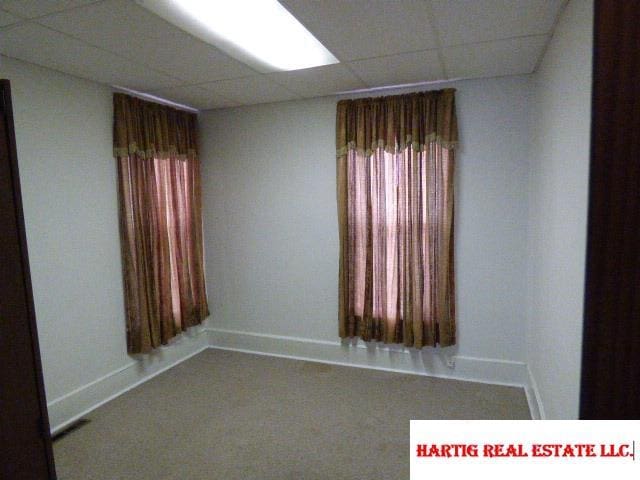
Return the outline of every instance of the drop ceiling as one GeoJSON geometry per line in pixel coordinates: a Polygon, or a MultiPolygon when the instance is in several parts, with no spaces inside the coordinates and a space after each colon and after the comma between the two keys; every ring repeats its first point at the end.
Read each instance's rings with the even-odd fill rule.
{"type": "Polygon", "coordinates": [[[263,74],[172,25],[131,0],[0,0],[0,54],[40,65],[91,80],[147,93],[198,109],[209,109],[322,96],[348,91],[460,78],[475,78],[532,73],[544,52],[558,17],[567,0],[279,0],[282,4],[341,61],[337,64],[295,71],[263,74]]]}

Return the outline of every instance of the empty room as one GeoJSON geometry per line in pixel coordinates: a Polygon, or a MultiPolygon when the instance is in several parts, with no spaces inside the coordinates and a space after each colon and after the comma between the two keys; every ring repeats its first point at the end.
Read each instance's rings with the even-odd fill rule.
{"type": "MultiPolygon", "coordinates": [[[[620,261],[598,262],[599,245],[615,256],[639,247],[635,236],[616,247],[598,233],[634,230],[616,216],[598,215],[597,198],[614,198],[592,187],[596,149],[597,88],[598,31],[599,1],[581,0],[0,0],[0,77],[2,81],[2,324],[1,337],[2,479],[407,479],[410,474],[410,420],[573,420],[608,416],[629,419],[637,408],[637,349],[623,347],[600,359],[610,335],[588,328],[590,318],[624,318],[611,341],[639,342],[637,321],[603,304],[632,309],[637,295],[624,288],[596,288],[605,274],[638,280],[620,261]],[[606,383],[635,389],[625,396],[598,398],[606,383]],[[633,360],[633,369],[610,376],[612,365],[633,360]],[[615,293],[621,301],[598,300],[615,293]]],[[[608,109],[623,124],[637,121],[638,102],[628,95],[625,109],[608,109]]],[[[633,184],[633,171],[604,178],[633,184]]]]}

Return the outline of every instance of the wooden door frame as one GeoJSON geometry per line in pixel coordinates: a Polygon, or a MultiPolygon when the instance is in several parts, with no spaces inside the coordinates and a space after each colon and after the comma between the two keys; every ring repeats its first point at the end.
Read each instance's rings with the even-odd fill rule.
{"type": "Polygon", "coordinates": [[[23,212],[16,147],[10,81],[2,79],[0,83],[0,108],[3,113],[2,121],[6,130],[8,142],[8,156],[15,209],[15,215],[19,239],[22,266],[23,270],[23,287],[26,295],[28,315],[28,324],[31,340],[33,356],[33,361],[35,368],[36,387],[39,398],[39,428],[44,442],[48,471],[48,480],[55,480],[56,476],[47,407],[45,393],[37,329],[28,255],[26,235],[23,212]]]}
{"type": "Polygon", "coordinates": [[[640,1],[595,0],[591,148],[582,363],[580,406],[580,419],[640,419],[640,81],[640,1]]]}

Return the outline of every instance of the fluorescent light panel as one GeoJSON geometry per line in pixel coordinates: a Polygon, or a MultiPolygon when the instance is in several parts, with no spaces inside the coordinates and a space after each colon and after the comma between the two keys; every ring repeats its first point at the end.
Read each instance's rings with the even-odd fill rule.
{"type": "Polygon", "coordinates": [[[138,0],[138,3],[162,17],[166,20],[211,44],[262,72],[295,70],[337,63],[337,59],[290,13],[276,0],[138,0]]]}

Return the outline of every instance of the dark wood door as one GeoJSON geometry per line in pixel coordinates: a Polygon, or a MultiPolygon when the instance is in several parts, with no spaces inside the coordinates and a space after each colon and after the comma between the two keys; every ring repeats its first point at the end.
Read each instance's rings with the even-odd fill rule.
{"type": "Polygon", "coordinates": [[[10,480],[35,480],[56,478],[53,460],[48,418],[45,399],[26,244],[15,144],[9,82],[0,79],[0,312],[0,478],[10,480]]]}
{"type": "Polygon", "coordinates": [[[580,414],[582,419],[640,419],[640,1],[595,0],[591,154],[584,325],[580,414]]]}

